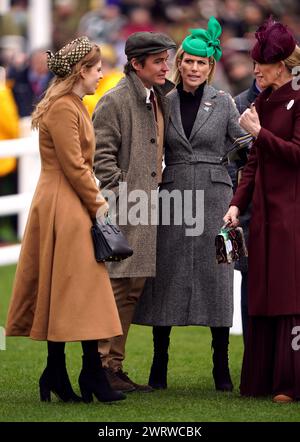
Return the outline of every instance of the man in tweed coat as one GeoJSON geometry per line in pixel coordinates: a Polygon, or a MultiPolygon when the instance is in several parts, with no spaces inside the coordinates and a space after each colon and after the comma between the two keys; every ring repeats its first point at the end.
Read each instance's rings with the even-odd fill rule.
{"type": "MultiPolygon", "coordinates": [[[[99,342],[99,348],[108,377],[113,389],[125,391],[149,391],[153,389],[147,385],[139,385],[132,381],[123,371],[122,363],[125,357],[125,344],[137,301],[143,289],[146,277],[155,276],[156,262],[156,225],[150,221],[151,207],[151,193],[156,190],[161,179],[162,169],[163,141],[169,114],[169,107],[165,94],[173,88],[173,84],[166,80],[166,75],[169,70],[167,63],[168,50],[176,47],[175,43],[164,34],[148,32],[141,32],[130,35],[126,42],[125,50],[128,60],[124,70],[125,76],[118,85],[101,98],[97,105],[93,117],[96,139],[95,173],[101,184],[101,189],[112,190],[118,198],[117,207],[128,207],[128,214],[132,205],[126,196],[135,191],[142,192],[148,198],[143,210],[149,215],[148,222],[141,221],[135,225],[125,222],[119,223],[134,252],[133,256],[124,261],[107,264],[123,330],[123,335],[108,342],[99,342]],[[126,185],[127,195],[118,191],[121,182],[126,185]]],[[[120,221],[119,214],[117,209],[117,221],[120,221]]]]}

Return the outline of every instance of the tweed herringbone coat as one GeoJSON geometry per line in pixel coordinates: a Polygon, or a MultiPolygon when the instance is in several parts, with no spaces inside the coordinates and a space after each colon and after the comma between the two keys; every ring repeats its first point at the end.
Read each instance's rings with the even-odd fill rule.
{"type": "MultiPolygon", "coordinates": [[[[132,72],[120,81],[118,85],[102,97],[96,107],[93,117],[93,121],[96,137],[95,174],[101,183],[101,187],[104,191],[111,190],[117,195],[119,182],[123,182],[127,188],[127,195],[122,194],[117,205],[117,222],[120,226],[134,252],[132,257],[118,263],[107,263],[111,278],[154,276],[156,267],[156,235],[157,225],[151,221],[151,195],[156,201],[159,178],[158,163],[158,143],[155,119],[151,105],[146,103],[146,90],[138,76],[132,72]],[[142,199],[143,213],[143,221],[135,226],[132,223],[120,220],[119,214],[123,213],[126,219],[136,202],[127,201],[130,193],[134,200],[138,197],[138,193],[146,197],[142,199]]],[[[169,101],[164,95],[174,87],[173,83],[167,81],[163,87],[154,87],[164,119],[164,126],[166,131],[169,114],[169,101]]]]}
{"type": "Polygon", "coordinates": [[[15,278],[13,293],[8,315],[6,330],[7,336],[27,336],[39,340],[64,341],[76,341],[108,338],[122,334],[122,330],[108,274],[104,264],[95,261],[90,229],[92,224],[91,220],[104,203],[104,199],[96,201],[100,196],[92,171],[92,165],[95,146],[95,138],[92,124],[86,109],[78,96],[74,94],[70,94],[56,100],[42,118],[39,131],[42,170],[33,199],[25,232],[15,278]]]}
{"type": "Polygon", "coordinates": [[[228,139],[233,140],[244,133],[238,123],[238,112],[231,98],[226,94],[206,85],[195,122],[189,139],[186,138],[181,119],[179,94],[176,89],[169,94],[171,101],[171,110],[165,146],[165,167],[160,193],[164,190],[172,191],[179,190],[184,197],[184,191],[193,190],[193,213],[202,229],[197,236],[187,236],[188,221],[178,225],[173,225],[174,207],[171,208],[171,225],[162,225],[161,218],[158,230],[156,278],[149,278],[137,306],[134,322],[139,324],[165,326],[180,325],[231,326],[233,314],[233,265],[216,263],[215,238],[223,223],[223,217],[227,210],[232,194],[232,182],[225,167],[219,163],[225,153],[228,139]],[[201,191],[196,198],[195,190],[204,191],[204,207],[200,204],[201,209],[196,212],[195,198],[201,199],[201,191]]]}

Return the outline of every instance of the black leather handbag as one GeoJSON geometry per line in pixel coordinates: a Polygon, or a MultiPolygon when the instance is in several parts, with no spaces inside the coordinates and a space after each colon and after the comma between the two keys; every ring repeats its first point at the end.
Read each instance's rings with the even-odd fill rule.
{"type": "Polygon", "coordinates": [[[105,223],[95,222],[91,228],[91,232],[93,241],[95,257],[97,262],[112,261],[121,261],[133,255],[133,251],[129,245],[125,237],[118,226],[111,223],[109,218],[106,218],[105,223]]]}

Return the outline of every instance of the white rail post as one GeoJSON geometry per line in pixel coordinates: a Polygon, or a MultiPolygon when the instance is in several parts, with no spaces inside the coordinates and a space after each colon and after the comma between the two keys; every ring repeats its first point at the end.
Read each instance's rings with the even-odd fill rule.
{"type": "Polygon", "coordinates": [[[234,274],[234,306],[233,325],[231,329],[230,328],[230,333],[236,335],[241,335],[242,333],[241,307],[241,273],[235,269],[234,274]]]}
{"type": "MultiPolygon", "coordinates": [[[[36,186],[40,172],[40,160],[39,156],[35,153],[31,154],[25,155],[20,156],[18,166],[18,192],[22,194],[30,195],[32,196],[36,186]]],[[[28,151],[30,147],[30,144],[34,143],[34,145],[38,145],[38,131],[30,131],[31,120],[29,117],[21,119],[20,123],[21,127],[21,135],[26,138],[22,138],[27,141],[28,139],[28,151]]],[[[18,224],[18,234],[19,238],[22,238],[27,221],[30,203],[26,206],[28,207],[20,212],[19,211],[18,224]]]]}
{"type": "MultiPolygon", "coordinates": [[[[5,196],[0,197],[0,216],[15,214],[19,214],[19,229],[18,233],[21,240],[23,233],[29,208],[40,171],[40,161],[38,153],[38,133],[30,133],[30,137],[0,141],[0,158],[11,157],[15,157],[20,158],[18,166],[19,184],[18,194],[5,196]]],[[[20,250],[20,245],[0,246],[0,266],[17,263],[20,250]]]]}
{"type": "Polygon", "coordinates": [[[50,48],[52,43],[52,4],[51,0],[29,0],[29,24],[28,29],[29,43],[29,47],[30,51],[41,48],[50,48]]]}
{"type": "Polygon", "coordinates": [[[4,14],[8,12],[10,7],[10,0],[0,0],[0,14],[4,14]]]}

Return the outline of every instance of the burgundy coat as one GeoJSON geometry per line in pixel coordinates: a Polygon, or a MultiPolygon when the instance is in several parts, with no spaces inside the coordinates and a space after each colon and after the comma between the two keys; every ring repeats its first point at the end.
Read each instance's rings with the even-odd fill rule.
{"type": "Polygon", "coordinates": [[[244,170],[242,179],[231,204],[239,207],[242,214],[252,200],[253,205],[249,236],[249,314],[268,316],[300,314],[300,91],[293,90],[291,81],[273,92],[269,89],[265,90],[257,99],[255,103],[262,128],[253,146],[248,163],[244,170]]]}

